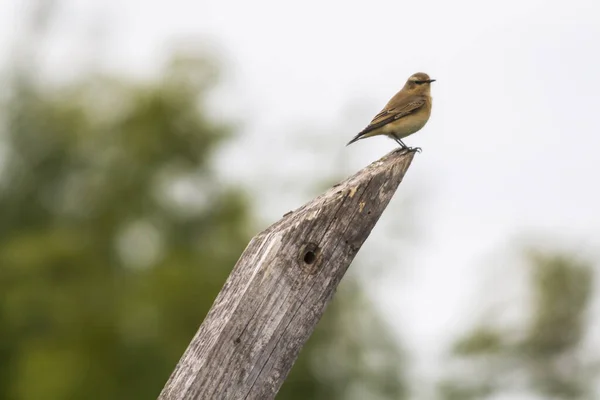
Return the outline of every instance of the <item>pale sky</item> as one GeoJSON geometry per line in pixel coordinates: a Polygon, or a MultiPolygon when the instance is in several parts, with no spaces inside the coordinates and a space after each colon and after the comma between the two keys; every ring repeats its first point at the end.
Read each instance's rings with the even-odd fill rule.
{"type": "MultiPolygon", "coordinates": [[[[423,70],[437,80],[431,89],[434,100],[432,118],[423,130],[406,140],[409,145],[422,147],[389,209],[361,250],[359,268],[369,268],[370,254],[383,249],[391,255],[397,246],[404,254],[394,255],[405,266],[372,286],[389,323],[398,329],[404,346],[412,349],[422,370],[429,371],[449,338],[466,318],[479,317],[484,310],[481,288],[491,258],[501,265],[507,248],[518,236],[532,234],[594,257],[600,256],[600,145],[600,1],[591,0],[422,1],[349,1],[203,0],[138,1],[132,0],[69,0],[47,60],[58,74],[70,76],[89,61],[134,75],[152,73],[174,43],[200,37],[225,63],[224,84],[215,99],[213,114],[236,119],[243,126],[240,139],[220,155],[219,165],[227,177],[253,187],[256,182],[286,179],[307,187],[318,175],[341,171],[347,176],[392,150],[395,142],[382,138],[365,140],[346,148],[344,144],[367,124],[412,73],[423,70]],[[413,244],[397,244],[398,238],[385,232],[407,217],[419,228],[419,239],[413,244]],[[99,28],[106,35],[103,42],[81,48],[99,28]],[[418,203],[408,210],[402,204],[413,197],[418,203]],[[311,136],[304,145],[299,135],[308,130],[311,136]],[[311,149],[317,138],[324,143],[322,148],[311,149]]],[[[264,220],[271,222],[310,199],[299,196],[268,199],[277,194],[276,187],[254,197],[264,220]]],[[[26,1],[0,0],[0,58],[9,57],[7,44],[18,34],[16,23],[26,1]]],[[[499,280],[499,284],[511,285],[511,280],[499,280]]]]}

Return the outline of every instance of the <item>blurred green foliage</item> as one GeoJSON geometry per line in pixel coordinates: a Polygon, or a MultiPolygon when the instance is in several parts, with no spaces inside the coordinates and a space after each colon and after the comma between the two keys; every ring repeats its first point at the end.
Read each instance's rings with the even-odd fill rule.
{"type": "Polygon", "coordinates": [[[228,133],[227,126],[210,121],[202,110],[206,89],[214,82],[215,68],[202,57],[176,57],[158,81],[146,83],[123,82],[98,76],[86,82],[56,89],[35,83],[25,75],[15,80],[2,117],[2,172],[0,182],[0,275],[2,343],[0,354],[0,399],[128,399],[155,398],[248,240],[250,219],[248,203],[240,191],[222,185],[210,168],[210,155],[228,133]],[[186,79],[189,72],[202,79],[186,79]]]}
{"type": "Polygon", "coordinates": [[[362,292],[359,282],[346,275],[324,316],[306,345],[276,398],[297,400],[308,399],[320,400],[335,399],[353,400],[370,399],[376,400],[409,398],[409,389],[405,379],[405,359],[390,331],[368,299],[362,292]]]}
{"type": "Polygon", "coordinates": [[[588,319],[587,312],[592,298],[594,273],[590,264],[564,254],[531,251],[528,255],[530,275],[530,313],[526,318],[523,326],[506,327],[478,326],[456,342],[453,351],[456,357],[464,363],[458,374],[443,381],[439,387],[440,397],[447,400],[462,399],[482,399],[492,395],[513,391],[535,394],[554,399],[592,399],[593,384],[597,376],[596,361],[583,356],[583,341],[588,319]]]}

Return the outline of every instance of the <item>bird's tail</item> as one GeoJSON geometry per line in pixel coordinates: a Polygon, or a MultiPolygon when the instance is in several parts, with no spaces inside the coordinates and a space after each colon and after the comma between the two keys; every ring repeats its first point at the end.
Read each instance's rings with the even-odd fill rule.
{"type": "Polygon", "coordinates": [[[346,145],[347,146],[363,138],[362,133],[362,132],[358,134],[353,138],[353,139],[349,141],[346,145]]]}

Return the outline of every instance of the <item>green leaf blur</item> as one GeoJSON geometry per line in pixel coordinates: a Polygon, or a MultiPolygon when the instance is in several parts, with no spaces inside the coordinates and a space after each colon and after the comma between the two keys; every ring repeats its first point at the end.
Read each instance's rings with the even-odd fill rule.
{"type": "Polygon", "coordinates": [[[454,355],[464,363],[461,371],[442,381],[439,385],[440,399],[467,399],[490,398],[494,394],[504,394],[515,392],[534,394],[553,399],[584,399],[593,398],[593,387],[598,375],[596,354],[584,354],[584,334],[588,326],[588,311],[592,297],[594,270],[591,264],[569,254],[536,251],[530,250],[526,256],[529,269],[529,312],[522,326],[477,326],[456,342],[453,351],[454,355]]]}
{"type": "Polygon", "coordinates": [[[4,107],[2,141],[3,152],[0,200],[0,266],[2,342],[1,359],[1,398],[28,399],[127,399],[155,397],[198,326],[219,289],[249,239],[249,205],[240,191],[221,184],[210,168],[210,155],[228,135],[227,125],[210,121],[202,110],[206,89],[215,81],[215,67],[201,57],[177,57],[157,81],[138,83],[99,77],[58,89],[34,83],[28,76],[19,76],[4,107]],[[184,74],[191,71],[199,78],[193,83],[184,74]]]}

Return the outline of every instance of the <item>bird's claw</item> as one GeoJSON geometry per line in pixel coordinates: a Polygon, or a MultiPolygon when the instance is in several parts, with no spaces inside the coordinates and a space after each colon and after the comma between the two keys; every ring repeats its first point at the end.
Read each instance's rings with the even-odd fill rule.
{"type": "Polygon", "coordinates": [[[403,152],[401,151],[412,152],[418,152],[418,153],[422,152],[422,149],[419,147],[407,147],[409,146],[402,147],[402,146],[397,149],[397,151],[403,152]]]}

